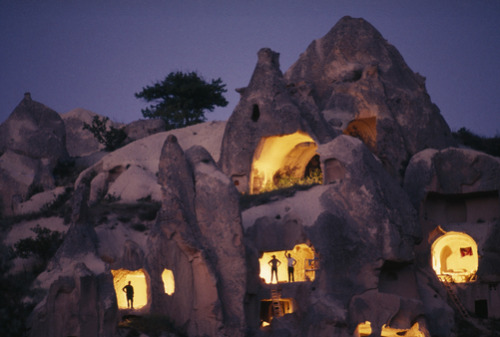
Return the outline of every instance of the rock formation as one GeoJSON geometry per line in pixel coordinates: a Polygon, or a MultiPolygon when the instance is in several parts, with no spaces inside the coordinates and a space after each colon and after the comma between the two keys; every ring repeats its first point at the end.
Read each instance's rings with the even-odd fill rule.
{"type": "MultiPolygon", "coordinates": [[[[500,319],[499,291],[500,263],[500,159],[473,150],[451,147],[450,131],[426,91],[423,78],[410,70],[399,53],[365,20],[343,17],[326,36],[313,42],[284,76],[279,67],[278,53],[264,47],[258,53],[258,61],[248,87],[239,90],[241,98],[228,122],[211,122],[159,133],[157,123],[141,121],[127,126],[130,144],[100,157],[82,144],[65,145],[63,121],[46,107],[26,97],[6,123],[0,125],[0,174],[4,211],[26,213],[59,194],[72,192],[70,212],[63,216],[70,223],[63,244],[33,284],[43,296],[29,318],[30,336],[89,336],[112,337],[137,335],[216,336],[436,336],[494,335],[489,318],[500,319]],[[67,156],[66,145],[71,155],[92,158],[73,184],[55,187],[51,174],[56,162],[67,156]],[[150,333],[132,324],[152,317],[164,325],[150,333]],[[49,133],[55,152],[28,147],[31,141],[43,139],[49,133]],[[123,288],[129,281],[135,288],[133,305],[126,297],[123,288]],[[29,189],[40,184],[47,190],[26,201],[29,189]],[[296,186],[296,179],[308,180],[308,185],[296,186]],[[279,184],[292,181],[285,189],[279,184]]],[[[66,131],[77,133],[79,127],[68,125],[83,117],[66,115],[66,131]]],[[[3,244],[13,245],[17,231],[12,229],[3,244]]],[[[45,220],[63,222],[61,213],[45,220]]],[[[13,227],[32,224],[20,220],[13,227]]]]}
{"type": "Polygon", "coordinates": [[[329,124],[344,133],[360,138],[382,161],[392,176],[402,179],[406,164],[412,155],[426,148],[442,149],[454,144],[449,128],[440,114],[437,106],[432,103],[425,87],[425,79],[418,74],[413,73],[395,47],[389,44],[373,26],[361,18],[344,17],[323,37],[312,42],[306,50],[284,75],[288,85],[296,88],[295,101],[309,101],[310,108],[320,111],[329,124]]]}
{"type": "Polygon", "coordinates": [[[26,93],[24,98],[14,110],[7,120],[0,125],[0,183],[1,189],[0,212],[9,215],[14,214],[16,208],[19,203],[26,200],[34,193],[53,189],[55,184],[52,172],[60,160],[65,160],[68,156],[66,148],[66,136],[64,123],[56,112],[42,104],[32,100],[30,94],[26,93]]]}

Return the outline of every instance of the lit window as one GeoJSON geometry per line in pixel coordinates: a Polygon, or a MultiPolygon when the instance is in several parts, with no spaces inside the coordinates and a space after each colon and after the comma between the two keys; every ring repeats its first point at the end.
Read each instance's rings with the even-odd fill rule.
{"type": "Polygon", "coordinates": [[[478,268],[478,261],[477,244],[470,236],[464,233],[456,232],[447,232],[446,234],[436,239],[431,248],[432,254],[432,267],[440,279],[444,281],[452,281],[456,283],[461,283],[473,281],[478,268]]]}
{"type": "Polygon", "coordinates": [[[319,261],[313,248],[305,244],[299,244],[289,251],[278,251],[264,252],[262,256],[259,260],[260,268],[260,277],[268,284],[280,282],[294,282],[313,281],[315,278],[315,273],[319,266],[319,261]],[[289,275],[288,264],[288,253],[295,261],[293,275],[289,275]],[[272,263],[268,263],[273,259],[273,255],[280,263],[276,263],[278,272],[272,275],[272,263]]]}
{"type": "Polygon", "coordinates": [[[174,276],[172,271],[168,269],[164,269],[163,273],[162,274],[162,278],[164,286],[164,289],[166,294],[171,295],[175,292],[175,283],[174,276]]]}

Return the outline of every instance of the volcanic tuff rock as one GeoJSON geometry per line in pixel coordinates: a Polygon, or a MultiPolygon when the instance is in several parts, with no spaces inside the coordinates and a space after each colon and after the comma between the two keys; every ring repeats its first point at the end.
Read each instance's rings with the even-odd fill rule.
{"type": "Polygon", "coordinates": [[[243,303],[246,287],[245,249],[242,240],[243,236],[238,203],[238,195],[232,182],[219,171],[209,153],[201,147],[192,147],[184,154],[175,137],[171,135],[165,141],[160,161],[159,177],[164,197],[153,235],[150,240],[152,251],[148,256],[152,279],[152,291],[157,291],[158,295],[154,297],[152,306],[170,317],[180,326],[187,325],[188,336],[210,335],[243,336],[245,328],[243,303]],[[164,267],[173,270],[182,283],[171,299],[163,293],[160,275],[164,267]]]}
{"type": "Polygon", "coordinates": [[[102,117],[90,111],[80,108],[78,108],[61,115],[65,125],[67,137],[66,144],[68,152],[71,157],[80,157],[87,156],[104,149],[104,145],[99,143],[90,131],[83,129],[84,123],[91,125],[94,117],[97,116],[102,117]]]}
{"type": "Polygon", "coordinates": [[[18,203],[27,199],[34,190],[49,190],[55,187],[52,172],[59,161],[68,158],[66,147],[66,136],[64,122],[56,112],[42,104],[32,100],[30,94],[26,93],[24,98],[14,110],[7,120],[0,125],[0,182],[1,190],[0,211],[10,215],[14,213],[18,203]]]}
{"type": "Polygon", "coordinates": [[[262,137],[290,134],[300,130],[306,132],[315,139],[321,136],[320,140],[328,140],[333,137],[327,132],[322,132],[327,123],[310,124],[307,119],[303,118],[301,110],[292,100],[287,88],[281,71],[279,67],[279,54],[265,47],[258,52],[258,61],[249,84],[246,88],[240,89],[241,97],[239,102],[229,119],[227,123],[221,148],[221,157],[219,161],[219,165],[224,173],[233,178],[238,178],[244,192],[248,184],[254,152],[262,137]]]}
{"type": "MultiPolygon", "coordinates": [[[[88,156],[90,165],[74,182],[70,225],[60,249],[34,283],[45,296],[29,317],[30,336],[90,336],[115,337],[135,333],[117,326],[129,313],[138,318],[150,315],[172,324],[170,334],[197,336],[350,336],[358,334],[362,322],[371,321],[372,335],[380,335],[383,325],[407,330],[406,336],[454,336],[458,317],[448,302],[448,293],[430,266],[432,241],[447,231],[465,231],[477,243],[479,260],[478,281],[454,287],[469,312],[473,312],[479,294],[488,296],[492,315],[499,315],[498,291],[489,285],[500,282],[499,159],[475,151],[442,147],[450,143],[449,130],[426,93],[423,78],[409,69],[397,51],[365,20],[345,17],[324,37],[313,42],[284,76],[279,68],[278,54],[266,48],[259,51],[257,64],[248,87],[240,90],[241,100],[228,122],[211,122],[146,136],[102,157],[87,153],[82,144],[73,144],[70,153],[88,156]],[[253,162],[263,140],[280,138],[298,131],[299,142],[285,160],[305,159],[321,168],[323,184],[278,190],[258,195],[246,195],[253,162]],[[282,250],[293,252],[303,265],[294,272],[304,278],[295,282],[265,283],[265,272],[270,270],[264,255],[275,252],[286,266],[282,250]],[[145,306],[130,311],[120,304],[123,294],[115,289],[127,272],[143,272],[145,306]],[[279,292],[284,305],[292,307],[284,316],[275,316],[270,305],[274,289],[279,292]],[[170,271],[175,282],[162,280],[163,272],[170,271]],[[172,293],[165,289],[169,282],[176,283],[172,293]],[[404,173],[404,189],[400,183],[404,173]]],[[[39,193],[21,205],[31,185],[53,186],[53,159],[67,154],[25,154],[26,146],[13,130],[22,130],[26,136],[61,133],[61,121],[27,96],[1,129],[0,186],[8,209],[30,210],[63,192],[61,188],[39,193]],[[36,125],[46,113],[53,131],[36,125]],[[35,118],[27,112],[39,111],[35,118]]],[[[55,216],[15,225],[4,244],[11,246],[28,227],[40,220],[63,226],[63,218],[55,216]]],[[[138,122],[129,126],[140,137],[156,130],[156,123],[138,122]]],[[[283,148],[271,152],[276,157],[283,148]]]]}
{"type": "Polygon", "coordinates": [[[432,103],[426,90],[424,78],[418,74],[413,73],[395,47],[389,44],[373,26],[361,18],[344,17],[323,37],[312,42],[306,50],[284,75],[286,83],[297,88],[294,98],[297,102],[304,101],[304,91],[308,95],[307,100],[310,108],[319,110],[326,120],[339,131],[361,138],[382,161],[392,176],[402,179],[406,164],[412,155],[426,148],[442,149],[454,144],[449,128],[440,114],[437,106],[432,103]]]}
{"type": "MultiPolygon", "coordinates": [[[[321,267],[317,272],[315,286],[302,288],[291,284],[282,285],[286,297],[294,298],[299,308],[296,319],[311,322],[311,325],[301,325],[301,332],[295,331],[292,335],[312,336],[323,335],[336,328],[325,323],[321,329],[313,324],[316,320],[314,316],[322,317],[334,314],[336,324],[349,326],[352,332],[358,323],[365,320],[360,312],[356,312],[354,302],[365,307],[378,308],[380,320],[375,320],[373,313],[370,319],[373,329],[380,329],[385,323],[394,319],[406,310],[411,312],[410,322],[422,314],[423,305],[419,298],[415,273],[410,264],[413,259],[413,244],[421,239],[416,213],[399,184],[389,176],[381,164],[361,141],[352,137],[343,135],[320,147],[321,158],[326,161],[334,159],[344,168],[344,174],[335,178],[330,184],[314,187],[307,191],[296,192],[294,196],[248,209],[242,213],[246,241],[257,260],[259,252],[273,250],[284,250],[306,241],[320,253],[321,267]],[[375,296],[360,296],[355,300],[356,294],[363,294],[368,291],[375,292],[375,296]],[[392,281],[386,278],[387,272],[397,276],[392,281]],[[381,308],[379,302],[396,304],[381,308]]],[[[249,286],[257,294],[266,292],[260,281],[252,277],[254,284],[249,286]]],[[[250,265],[250,275],[259,275],[259,270],[252,270],[250,265]]]]}

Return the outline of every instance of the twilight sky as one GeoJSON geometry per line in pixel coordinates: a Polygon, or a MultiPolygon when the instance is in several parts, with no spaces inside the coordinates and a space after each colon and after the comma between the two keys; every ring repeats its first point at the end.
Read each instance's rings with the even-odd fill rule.
{"type": "Polygon", "coordinates": [[[266,46],[280,53],[281,70],[285,72],[313,40],[323,36],[345,15],[364,18],[377,28],[386,39],[398,49],[411,69],[427,78],[427,90],[453,131],[463,126],[483,136],[500,136],[500,0],[241,0],[0,0],[0,122],[4,121],[22,99],[24,92],[29,91],[33,98],[62,114],[80,106],[124,124],[142,118],[141,110],[148,105],[133,96],[144,87],[162,79],[172,71],[196,71],[208,81],[219,77],[227,84],[229,105],[206,114],[208,120],[226,120],[240,99],[234,88],[247,86],[257,61],[257,51],[266,46]]]}

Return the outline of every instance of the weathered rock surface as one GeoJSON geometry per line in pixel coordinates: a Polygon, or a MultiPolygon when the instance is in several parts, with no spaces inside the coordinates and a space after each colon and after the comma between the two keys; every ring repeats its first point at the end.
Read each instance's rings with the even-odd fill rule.
{"type": "Polygon", "coordinates": [[[314,139],[321,136],[321,140],[331,139],[332,135],[322,130],[328,126],[324,123],[313,124],[318,127],[313,129],[307,119],[302,116],[301,109],[296,105],[287,89],[282,73],[279,67],[279,54],[267,48],[259,50],[257,64],[249,84],[246,88],[241,89],[241,98],[233,113],[227,123],[222,144],[219,165],[224,173],[234,180],[238,180],[241,191],[247,191],[253,157],[257,146],[263,137],[291,134],[301,130],[307,133],[314,139]]]}
{"type": "Polygon", "coordinates": [[[60,160],[67,158],[68,154],[66,148],[66,136],[64,123],[56,112],[42,104],[32,100],[30,94],[26,93],[24,98],[14,110],[7,120],[0,125],[0,183],[1,189],[0,212],[11,215],[18,203],[27,199],[33,191],[47,190],[55,188],[52,172],[60,160]]]}
{"type": "Polygon", "coordinates": [[[65,125],[67,138],[66,143],[67,151],[71,157],[82,157],[87,156],[104,149],[104,145],[99,143],[91,132],[83,129],[84,123],[91,125],[94,117],[98,115],[88,110],[78,108],[61,115],[65,125]]]}
{"type": "Polygon", "coordinates": [[[231,181],[217,169],[213,160],[207,151],[200,147],[191,148],[186,156],[180,147],[175,136],[170,135],[166,140],[161,154],[159,179],[163,192],[162,208],[158,216],[154,233],[151,237],[150,244],[152,251],[148,257],[152,278],[152,291],[159,293],[153,299],[152,307],[168,315],[180,326],[184,326],[189,336],[243,336],[245,328],[243,304],[246,275],[244,246],[242,240],[242,230],[238,202],[238,195],[231,181]],[[164,268],[172,270],[176,278],[181,280],[182,284],[171,297],[163,294],[160,275],[164,268]]]}
{"type": "Polygon", "coordinates": [[[95,203],[104,198],[115,200],[125,203],[135,202],[139,200],[161,200],[161,189],[157,179],[159,160],[162,146],[167,136],[171,134],[176,136],[181,147],[185,149],[195,145],[202,145],[208,150],[213,158],[218,158],[220,154],[220,148],[225,122],[209,122],[188,127],[155,134],[138,140],[106,155],[96,163],[81,173],[76,183],[77,186],[82,179],[91,178],[90,204],[95,203]]]}
{"type": "MultiPolygon", "coordinates": [[[[389,176],[382,165],[361,141],[349,136],[340,136],[318,148],[323,161],[335,160],[344,170],[344,174],[335,178],[330,184],[314,187],[307,191],[297,192],[293,196],[244,211],[242,215],[246,241],[255,257],[248,256],[249,260],[258,258],[258,252],[273,250],[290,250],[297,244],[306,242],[320,253],[320,267],[313,285],[282,284],[283,292],[295,299],[298,313],[290,326],[298,325],[298,320],[310,322],[309,328],[302,324],[300,335],[306,336],[321,335],[334,329],[335,325],[348,326],[341,335],[350,335],[358,324],[368,320],[361,312],[345,312],[343,308],[356,306],[356,298],[362,298],[364,310],[369,310],[373,329],[381,329],[382,325],[393,320],[403,309],[410,322],[423,313],[422,303],[419,299],[415,273],[412,268],[405,270],[413,259],[413,244],[421,239],[417,216],[409,200],[397,182],[389,176]],[[398,275],[406,274],[399,285],[397,280],[389,287],[382,274],[389,272],[398,275]],[[322,320],[314,317],[331,317],[333,326],[322,320]],[[366,292],[375,290],[376,296],[366,296],[366,292]],[[323,327],[313,326],[315,321],[322,321],[323,327]],[[386,303],[388,307],[380,306],[381,302],[386,303]],[[404,309],[400,302],[406,303],[404,309]]],[[[253,278],[254,283],[248,289],[255,289],[254,297],[265,296],[266,290],[258,280],[253,278]]],[[[249,275],[256,275],[260,272],[250,266],[249,275]]],[[[409,329],[412,325],[401,327],[409,329]]]]}
{"type": "Polygon", "coordinates": [[[127,137],[124,142],[127,144],[132,142],[149,136],[157,133],[165,131],[166,127],[166,124],[163,119],[150,119],[146,120],[140,120],[132,122],[126,125],[124,130],[127,135],[127,137]]]}
{"type": "Polygon", "coordinates": [[[319,110],[326,120],[338,130],[360,138],[382,161],[392,176],[402,179],[406,164],[412,155],[426,148],[446,148],[454,143],[448,126],[440,114],[437,106],[432,103],[425,87],[425,79],[418,74],[413,73],[395,47],[389,44],[373,26],[361,18],[344,17],[323,37],[312,42],[306,50],[284,75],[288,86],[298,88],[294,99],[304,102],[304,93],[311,97],[307,99],[311,108],[319,110]]]}
{"type": "MultiPolygon", "coordinates": [[[[38,304],[29,319],[32,336],[88,336],[117,337],[136,333],[116,328],[126,317],[151,315],[172,324],[172,331],[160,334],[198,336],[352,336],[367,328],[359,323],[370,322],[371,335],[456,336],[459,316],[431,264],[431,248],[437,237],[449,231],[463,231],[475,241],[480,262],[476,281],[452,286],[468,312],[475,316],[477,301],[486,301],[490,317],[500,318],[500,301],[494,284],[500,283],[500,206],[500,159],[475,151],[445,147],[449,142],[449,130],[425,91],[423,79],[408,68],[397,51],[365,20],[345,17],[324,37],[314,42],[284,77],[279,68],[278,53],[263,48],[248,87],[240,90],[242,99],[228,122],[210,122],[140,138],[157,130],[154,123],[136,123],[129,127],[139,139],[98,159],[77,144],[72,147],[90,166],[76,179],[71,208],[71,223],[60,249],[32,286],[46,291],[45,299],[38,304]],[[324,178],[320,185],[288,188],[259,195],[240,195],[235,188],[247,193],[255,153],[263,150],[261,141],[298,132],[300,140],[286,160],[315,156],[324,178]],[[284,269],[287,265],[282,251],[292,251],[303,264],[294,271],[304,279],[267,285],[264,274],[271,267],[260,257],[279,252],[284,269]],[[114,289],[117,271],[123,277],[128,272],[143,272],[145,306],[131,310],[120,304],[121,287],[114,289]],[[274,315],[272,301],[274,291],[278,292],[285,315],[274,315]],[[164,273],[174,277],[165,282],[164,273]]],[[[57,197],[62,188],[48,189],[53,183],[51,158],[27,155],[18,148],[6,147],[0,154],[1,194],[10,211],[29,212],[57,197]],[[45,191],[25,200],[40,183],[45,191]]],[[[2,243],[11,246],[37,222],[63,226],[63,218],[34,219],[10,231],[2,243]]],[[[28,117],[26,126],[1,126],[2,130],[36,129],[28,117]]],[[[26,98],[20,106],[42,107],[26,98]]],[[[279,148],[267,158],[271,163],[283,148],[279,148]]]]}

